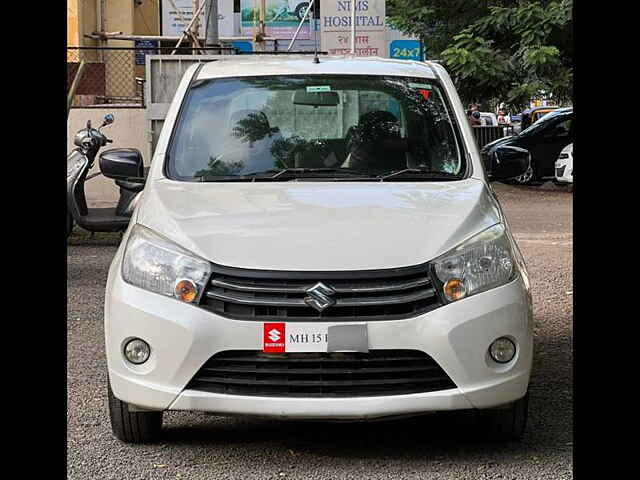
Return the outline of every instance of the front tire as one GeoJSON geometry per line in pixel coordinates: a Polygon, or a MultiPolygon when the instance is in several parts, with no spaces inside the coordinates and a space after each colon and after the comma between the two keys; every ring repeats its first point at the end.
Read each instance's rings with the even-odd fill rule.
{"type": "Polygon", "coordinates": [[[163,411],[143,412],[131,412],[127,403],[116,398],[113,393],[109,381],[108,383],[108,399],[109,409],[112,431],[115,436],[122,441],[128,443],[143,443],[150,442],[157,439],[160,435],[161,431],[163,411]]]}
{"type": "Polygon", "coordinates": [[[513,179],[513,183],[517,184],[518,185],[530,185],[535,179],[535,175],[534,171],[533,166],[530,165],[525,173],[513,179]]]}
{"type": "Polygon", "coordinates": [[[487,435],[490,439],[498,441],[516,441],[520,440],[525,430],[528,413],[528,403],[529,395],[527,391],[524,397],[511,404],[507,408],[482,410],[479,412],[480,416],[480,427],[482,432],[487,435]]]}
{"type": "Polygon", "coordinates": [[[305,15],[306,12],[309,6],[309,2],[304,2],[296,6],[295,13],[295,14],[299,21],[301,21],[305,15]]]}

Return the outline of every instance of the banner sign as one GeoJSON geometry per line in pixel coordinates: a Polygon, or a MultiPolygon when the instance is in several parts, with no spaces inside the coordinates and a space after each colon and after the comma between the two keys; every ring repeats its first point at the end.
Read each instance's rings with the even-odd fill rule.
{"type": "MultiPolygon", "coordinates": [[[[274,37],[280,39],[291,39],[295,33],[301,18],[303,18],[310,1],[294,0],[266,0],[265,23],[265,32],[268,37],[274,37]]],[[[241,0],[241,35],[252,37],[255,33],[259,31],[260,23],[260,0],[241,0]]],[[[310,39],[309,17],[308,16],[297,37],[299,39],[310,39]]]]}
{"type": "MultiPolygon", "coordinates": [[[[179,11],[177,11],[169,0],[162,0],[162,6],[161,29],[162,35],[167,36],[181,36],[193,16],[193,0],[172,0],[179,11]]],[[[199,33],[203,36],[205,25],[205,21],[206,6],[200,14],[199,33]]]]}
{"type": "Polygon", "coordinates": [[[141,47],[141,50],[135,50],[135,64],[145,66],[145,57],[149,54],[153,55],[157,54],[157,50],[154,49],[159,46],[159,42],[155,40],[135,40],[134,44],[136,49],[141,47]]]}
{"type": "Polygon", "coordinates": [[[390,58],[395,58],[405,60],[409,60],[422,61],[422,57],[421,44],[419,40],[395,40],[390,42],[389,53],[390,58]]]}
{"type": "MultiPolygon", "coordinates": [[[[356,23],[355,50],[357,56],[372,56],[387,57],[388,53],[385,28],[385,0],[354,0],[356,11],[356,23]]],[[[332,55],[343,55],[351,53],[351,38],[352,0],[323,0],[321,8],[320,17],[321,37],[321,49],[332,55]]]]}
{"type": "MultiPolygon", "coordinates": [[[[165,36],[181,36],[193,16],[193,0],[172,0],[179,11],[177,11],[169,0],[162,0],[161,33],[165,36]]],[[[234,37],[233,0],[218,0],[218,35],[221,37],[234,37]]],[[[206,23],[207,6],[202,9],[200,16],[199,31],[199,37],[204,38],[206,29],[206,23]]],[[[201,4],[208,0],[200,0],[201,4]]]]}

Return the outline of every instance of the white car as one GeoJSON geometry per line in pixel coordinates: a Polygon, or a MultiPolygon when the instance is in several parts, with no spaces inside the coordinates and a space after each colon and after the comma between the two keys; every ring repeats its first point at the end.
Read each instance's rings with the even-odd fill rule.
{"type": "Polygon", "coordinates": [[[288,8],[289,12],[294,13],[296,17],[300,20],[303,18],[309,6],[309,2],[305,1],[293,0],[288,0],[288,8]]]}
{"type": "Polygon", "coordinates": [[[572,143],[563,148],[555,164],[556,180],[561,183],[573,183],[573,145],[572,143]]]}
{"type": "Polygon", "coordinates": [[[495,114],[490,112],[480,112],[481,117],[481,121],[483,121],[483,124],[487,126],[497,126],[498,124],[497,118],[495,114]]]}
{"type": "MultiPolygon", "coordinates": [[[[489,165],[483,165],[457,92],[447,72],[439,64],[368,58],[321,58],[320,64],[303,55],[273,58],[244,56],[190,66],[179,85],[160,134],[144,190],[110,268],[106,288],[104,319],[111,425],[116,437],[127,442],[152,441],[161,431],[163,411],[182,410],[294,419],[363,420],[454,410],[477,410],[487,432],[502,438],[519,438],[525,427],[533,347],[530,286],[524,262],[489,182],[519,176],[529,167],[529,152],[515,147],[498,148],[489,165]]],[[[112,150],[100,158],[101,170],[107,177],[132,180],[142,159],[133,149],[112,150]]]]}

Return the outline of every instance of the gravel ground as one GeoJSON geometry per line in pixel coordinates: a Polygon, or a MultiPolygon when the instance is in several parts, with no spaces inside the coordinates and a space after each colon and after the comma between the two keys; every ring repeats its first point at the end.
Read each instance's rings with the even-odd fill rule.
{"type": "Polygon", "coordinates": [[[572,195],[565,189],[524,188],[495,184],[495,188],[528,265],[534,297],[535,332],[535,357],[530,389],[530,410],[527,430],[521,443],[491,444],[473,437],[469,418],[460,414],[441,414],[388,422],[335,424],[227,418],[184,412],[165,413],[165,435],[161,442],[149,445],[130,446],[117,441],[111,434],[106,403],[106,376],[102,316],[104,288],[109,265],[119,241],[119,235],[97,234],[92,238],[77,231],[71,239],[68,254],[68,479],[197,479],[230,478],[247,479],[290,478],[321,479],[400,478],[477,479],[572,479],[572,363],[571,340],[572,304],[572,195]]]}

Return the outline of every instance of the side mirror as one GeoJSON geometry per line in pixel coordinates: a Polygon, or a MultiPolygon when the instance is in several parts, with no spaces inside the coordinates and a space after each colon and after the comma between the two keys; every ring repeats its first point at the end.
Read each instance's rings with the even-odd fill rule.
{"type": "Polygon", "coordinates": [[[490,181],[503,180],[508,180],[520,176],[526,172],[530,165],[530,153],[525,149],[513,146],[498,146],[491,155],[491,163],[489,175],[490,181]]]}
{"type": "Polygon", "coordinates": [[[139,150],[131,148],[119,148],[106,150],[101,153],[99,163],[101,171],[105,177],[122,180],[135,181],[144,181],[144,171],[142,155],[139,150]]]}
{"type": "Polygon", "coordinates": [[[106,114],[104,118],[102,126],[106,126],[111,124],[114,122],[114,118],[113,114],[106,114]]]}

